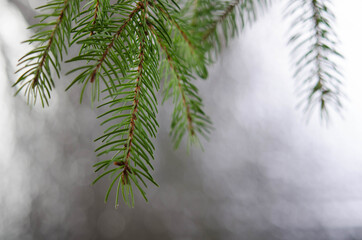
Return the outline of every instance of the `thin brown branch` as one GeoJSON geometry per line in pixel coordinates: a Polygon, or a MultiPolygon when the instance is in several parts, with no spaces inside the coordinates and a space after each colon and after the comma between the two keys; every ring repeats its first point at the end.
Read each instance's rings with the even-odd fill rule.
{"type": "Polygon", "coordinates": [[[223,22],[230,13],[231,15],[231,13],[240,2],[240,0],[236,0],[228,6],[222,15],[221,15],[212,23],[210,27],[205,33],[203,37],[203,39],[204,41],[208,39],[213,32],[215,32],[218,25],[219,24],[223,22]]]}
{"type": "Polygon", "coordinates": [[[93,71],[90,77],[90,81],[91,83],[94,82],[96,76],[101,66],[105,60],[109,52],[112,48],[116,40],[120,35],[125,28],[131,20],[135,14],[143,8],[143,3],[141,2],[140,1],[137,5],[137,6],[130,14],[126,20],[121,26],[114,36],[103,53],[102,57],[99,60],[97,65],[93,71]]]}
{"type": "MultiPolygon", "coordinates": [[[[174,24],[177,29],[178,30],[185,41],[189,46],[193,54],[194,52],[195,54],[196,47],[194,46],[189,38],[186,33],[174,19],[171,15],[162,8],[160,8],[157,4],[156,8],[160,10],[163,14],[165,14],[167,18],[168,18],[170,22],[174,24]]],[[[151,3],[150,2],[150,6],[154,7],[155,6],[151,3]]]]}
{"type": "MultiPolygon", "coordinates": [[[[145,40],[143,36],[141,40],[140,38],[140,44],[139,48],[140,48],[139,60],[138,69],[137,67],[138,76],[136,80],[136,86],[134,90],[133,110],[132,111],[129,129],[127,145],[126,143],[125,148],[127,150],[125,159],[121,161],[115,162],[114,164],[119,166],[123,166],[123,170],[121,178],[122,178],[122,183],[127,185],[128,181],[128,174],[132,172],[129,166],[129,160],[131,155],[132,145],[134,137],[134,132],[137,118],[137,114],[139,105],[139,96],[140,94],[143,75],[143,67],[145,56],[145,40]]],[[[138,5],[140,6],[140,7],[145,9],[148,7],[143,7],[142,3],[138,5]]],[[[139,35],[142,36],[142,34],[139,35]]]]}
{"type": "Polygon", "coordinates": [[[137,71],[138,72],[138,76],[136,80],[136,86],[134,90],[135,93],[133,103],[133,108],[132,115],[130,123],[130,127],[128,137],[128,141],[127,148],[128,148],[125,160],[126,164],[131,154],[132,143],[134,134],[135,124],[137,117],[136,113],[137,115],[139,100],[139,96],[141,88],[141,84],[143,75],[144,52],[144,46],[145,42],[146,41],[142,40],[140,46],[139,63],[137,71]]]}
{"type": "Polygon", "coordinates": [[[319,8],[318,10],[317,2],[316,0],[312,0],[313,17],[315,32],[316,41],[315,45],[317,53],[316,58],[316,65],[317,71],[318,81],[316,86],[321,86],[319,87],[323,88],[323,79],[321,71],[322,71],[321,62],[321,56],[322,58],[321,51],[321,44],[322,46],[321,37],[321,31],[322,31],[320,27],[320,17],[321,19],[319,8]]]}
{"type": "MultiPolygon", "coordinates": [[[[100,2],[101,1],[97,0],[94,12],[94,15],[92,25],[94,26],[96,23],[98,16],[99,6],[100,2]]],[[[90,34],[92,36],[94,33],[93,29],[90,34]]]]}
{"type": "MultiPolygon", "coordinates": [[[[139,95],[140,93],[143,74],[143,67],[145,55],[144,53],[145,49],[145,41],[144,37],[140,37],[143,39],[140,39],[140,44],[139,49],[140,47],[139,62],[137,72],[138,72],[138,76],[136,80],[136,86],[134,90],[135,93],[133,103],[133,108],[132,115],[130,123],[130,127],[128,137],[128,141],[127,148],[128,148],[125,160],[125,164],[127,164],[131,154],[132,143],[134,134],[135,124],[137,117],[136,113],[137,115],[139,100],[139,95]]],[[[144,36],[141,33],[140,36],[144,36]]],[[[147,9],[147,6],[144,8],[147,9]]],[[[146,14],[145,11],[144,14],[146,14]]]]}
{"type": "Polygon", "coordinates": [[[154,31],[154,27],[149,22],[148,26],[150,27],[151,31],[156,37],[157,40],[162,49],[166,55],[168,62],[178,81],[178,85],[180,93],[181,93],[182,99],[183,104],[186,110],[186,114],[188,123],[188,127],[189,131],[192,136],[196,134],[195,133],[193,125],[193,120],[191,114],[190,108],[186,100],[186,98],[184,90],[181,83],[182,83],[182,80],[176,69],[174,65],[174,62],[171,56],[171,55],[167,49],[167,48],[162,42],[159,37],[154,31]]]}
{"type": "Polygon", "coordinates": [[[49,38],[46,49],[45,49],[39,64],[36,71],[35,75],[32,81],[32,88],[33,88],[37,85],[39,81],[39,77],[46,60],[49,56],[49,51],[51,47],[54,40],[55,34],[59,27],[64,17],[64,14],[68,7],[69,7],[69,3],[68,0],[65,0],[64,3],[64,7],[61,12],[59,16],[52,32],[49,38]]]}

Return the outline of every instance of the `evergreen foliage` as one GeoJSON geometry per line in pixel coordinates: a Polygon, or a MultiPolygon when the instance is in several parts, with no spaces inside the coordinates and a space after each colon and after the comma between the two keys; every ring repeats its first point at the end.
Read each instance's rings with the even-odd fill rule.
{"type": "MultiPolygon", "coordinates": [[[[158,110],[158,100],[156,96],[162,81],[163,89],[163,102],[171,98],[174,105],[170,134],[176,148],[186,136],[189,144],[200,144],[199,137],[207,137],[211,129],[211,121],[203,110],[203,104],[194,81],[198,78],[207,78],[207,67],[214,59],[230,37],[235,36],[246,24],[255,21],[259,11],[264,9],[270,5],[271,0],[191,0],[187,1],[163,0],[48,0],[46,4],[38,9],[43,10],[38,16],[41,22],[30,27],[37,32],[27,42],[35,45],[34,49],[25,55],[19,62],[19,71],[21,75],[16,83],[17,93],[22,92],[27,96],[28,102],[35,104],[38,98],[44,106],[49,104],[50,92],[54,86],[54,72],[60,79],[60,70],[63,57],[69,47],[80,46],[79,54],[66,61],[75,66],[70,72],[76,76],[67,89],[75,85],[81,85],[80,101],[89,88],[92,102],[96,102],[103,112],[100,116],[105,133],[95,140],[101,144],[95,151],[103,159],[94,165],[96,172],[103,171],[94,181],[94,183],[106,176],[110,176],[110,184],[105,198],[107,202],[112,189],[116,189],[115,206],[119,204],[120,193],[127,204],[134,206],[133,188],[137,188],[147,202],[145,191],[149,182],[157,185],[152,176],[154,152],[153,140],[157,134],[158,124],[156,118],[158,110]]],[[[309,24],[310,31],[293,34],[290,41],[296,44],[295,49],[301,50],[301,56],[296,62],[296,75],[300,76],[306,71],[306,83],[302,85],[308,89],[313,85],[308,97],[308,107],[319,102],[322,112],[326,111],[326,102],[331,101],[340,106],[339,95],[339,72],[335,63],[329,59],[329,55],[341,56],[335,49],[335,34],[330,24],[334,17],[324,0],[299,0],[290,2],[287,12],[293,16],[301,6],[306,7],[310,14],[297,15],[296,23],[309,24]],[[309,47],[305,53],[303,46],[308,44],[309,47]]]]}
{"type": "Polygon", "coordinates": [[[70,39],[70,35],[72,28],[72,18],[78,11],[80,2],[72,0],[53,0],[38,8],[46,13],[37,15],[36,17],[40,18],[39,23],[31,26],[30,29],[36,29],[36,33],[30,39],[25,41],[25,42],[36,45],[36,48],[29,52],[20,59],[18,72],[22,72],[22,74],[14,85],[19,85],[17,92],[18,94],[24,88],[28,103],[33,102],[34,105],[37,99],[40,99],[43,107],[49,104],[50,92],[54,86],[53,76],[50,70],[54,70],[59,78],[61,68],[60,64],[63,59],[63,51],[67,52],[67,45],[69,45],[70,39]]]}
{"type": "Polygon", "coordinates": [[[294,62],[296,67],[294,75],[300,82],[299,92],[308,100],[304,103],[306,111],[311,111],[315,105],[319,105],[321,117],[328,117],[328,106],[333,105],[338,112],[342,106],[341,101],[342,90],[341,92],[341,80],[342,74],[338,66],[335,61],[339,58],[344,58],[337,49],[338,38],[333,29],[333,24],[335,20],[335,16],[331,11],[331,0],[301,0],[299,1],[290,1],[286,13],[294,18],[291,31],[291,36],[289,43],[293,45],[294,62]]]}

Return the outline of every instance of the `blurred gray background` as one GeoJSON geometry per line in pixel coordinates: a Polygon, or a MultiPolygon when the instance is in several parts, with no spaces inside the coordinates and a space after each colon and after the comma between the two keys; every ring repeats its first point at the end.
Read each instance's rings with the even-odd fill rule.
{"type": "Polygon", "coordinates": [[[210,69],[209,80],[197,82],[208,113],[213,120],[215,129],[208,142],[204,141],[204,152],[194,147],[188,155],[185,144],[174,152],[168,135],[171,109],[169,104],[160,107],[158,118],[161,127],[158,134],[154,176],[160,187],[151,187],[147,190],[148,204],[137,194],[135,208],[131,209],[124,205],[115,210],[112,200],[106,205],[103,201],[108,182],[105,178],[93,187],[90,182],[96,177],[91,166],[97,161],[93,151],[95,147],[93,141],[101,132],[96,112],[87,101],[79,106],[79,86],[65,93],[64,89],[72,80],[65,77],[57,81],[50,108],[28,107],[22,97],[13,98],[14,90],[10,87],[17,77],[13,74],[17,60],[30,48],[19,43],[32,34],[24,28],[33,22],[34,8],[43,2],[39,0],[0,0],[0,236],[0,240],[77,239],[184,239],[311,240],[333,239],[340,240],[362,239],[362,93],[361,69],[362,38],[361,17],[362,0],[335,1],[337,31],[342,42],[341,50],[346,57],[344,64],[346,101],[343,116],[333,115],[328,125],[321,124],[317,113],[307,122],[302,111],[295,108],[299,100],[295,95],[295,82],[292,75],[287,38],[288,21],[280,17],[285,0],[277,3],[255,24],[233,40],[210,69]]]}

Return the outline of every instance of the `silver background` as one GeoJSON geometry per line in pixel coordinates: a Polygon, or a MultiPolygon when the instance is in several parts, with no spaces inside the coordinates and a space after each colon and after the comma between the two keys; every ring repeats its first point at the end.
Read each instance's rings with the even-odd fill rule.
{"type": "Polygon", "coordinates": [[[13,98],[14,89],[10,87],[15,78],[13,74],[16,60],[27,51],[28,46],[18,44],[31,34],[25,29],[33,14],[32,9],[42,1],[0,0],[0,126],[0,239],[8,240],[15,239],[204,239],[283,239],[287,240],[312,239],[362,239],[362,94],[361,67],[362,17],[360,13],[362,2],[358,0],[336,1],[337,30],[342,42],[341,49],[346,57],[343,66],[346,81],[344,90],[348,96],[342,118],[335,114],[327,126],[323,125],[315,113],[307,124],[305,115],[295,107],[299,99],[294,95],[295,83],[292,78],[289,50],[286,46],[288,22],[280,16],[284,5],[278,3],[254,25],[230,43],[210,70],[209,80],[197,82],[207,110],[213,121],[215,129],[211,134],[209,142],[204,142],[204,152],[194,148],[188,155],[184,146],[174,152],[168,136],[171,109],[169,103],[161,107],[158,117],[160,127],[156,145],[155,178],[161,188],[150,187],[147,191],[149,204],[137,196],[135,209],[121,205],[116,211],[112,201],[105,205],[103,200],[108,182],[104,180],[94,186],[90,184],[95,176],[91,165],[96,162],[93,139],[100,134],[96,112],[86,103],[79,106],[77,86],[65,94],[64,89],[71,80],[64,77],[57,82],[50,108],[28,108],[21,97],[13,98]]]}

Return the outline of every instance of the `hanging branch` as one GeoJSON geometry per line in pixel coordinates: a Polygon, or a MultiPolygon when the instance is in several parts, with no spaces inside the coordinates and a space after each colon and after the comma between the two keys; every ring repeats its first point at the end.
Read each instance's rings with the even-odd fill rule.
{"type": "MultiPolygon", "coordinates": [[[[144,52],[145,41],[146,40],[142,39],[140,41],[140,46],[139,63],[137,71],[138,75],[137,79],[136,80],[136,86],[134,90],[134,95],[133,106],[130,124],[128,136],[127,147],[128,148],[124,162],[125,162],[125,165],[128,165],[128,163],[131,153],[133,137],[134,137],[135,123],[137,119],[137,113],[139,104],[139,100],[143,75],[144,52]]],[[[120,162],[115,162],[116,166],[120,162]]]]}
{"type": "Polygon", "coordinates": [[[189,46],[192,52],[195,53],[196,48],[193,44],[189,38],[186,33],[177,22],[170,14],[170,13],[161,7],[159,6],[161,5],[155,4],[155,5],[151,3],[150,6],[155,7],[165,16],[166,16],[169,21],[174,25],[181,35],[185,41],[189,46]]]}
{"type": "Polygon", "coordinates": [[[102,57],[99,61],[99,62],[94,69],[90,77],[90,81],[91,83],[94,82],[96,76],[100,68],[106,59],[107,56],[110,50],[113,46],[115,41],[120,35],[127,25],[131,20],[136,13],[141,9],[141,5],[142,4],[138,3],[136,8],[131,12],[129,16],[113,37],[113,38],[109,44],[108,45],[102,56],[102,57]]]}
{"type": "MultiPolygon", "coordinates": [[[[118,185],[116,195],[116,207],[118,204],[119,193],[121,192],[125,202],[133,207],[134,199],[132,185],[136,186],[147,202],[145,191],[138,181],[140,181],[147,188],[144,178],[157,185],[148,170],[153,168],[150,160],[154,158],[153,152],[155,148],[150,139],[156,137],[158,124],[156,119],[157,103],[155,93],[159,88],[159,77],[157,74],[157,69],[159,61],[157,49],[154,45],[154,39],[149,37],[146,21],[147,10],[148,6],[147,2],[139,2],[128,18],[129,19],[128,30],[120,31],[118,40],[113,42],[115,46],[119,43],[129,38],[129,33],[138,34],[128,42],[129,51],[133,54],[138,53],[137,57],[133,55],[129,70],[124,75],[117,80],[109,77],[108,81],[113,81],[115,90],[105,96],[107,101],[99,106],[102,109],[108,106],[111,109],[98,116],[101,118],[106,117],[102,125],[108,124],[109,126],[104,132],[104,134],[95,141],[101,141],[101,146],[96,149],[98,156],[112,154],[111,159],[97,163],[93,167],[97,167],[96,171],[103,169],[105,172],[98,177],[94,182],[107,175],[115,176],[107,192],[105,200],[107,202],[110,191],[118,179],[118,185]],[[107,168],[111,166],[111,162],[116,167],[107,171],[107,168]]],[[[105,93],[109,92],[106,85],[105,93]]],[[[114,59],[112,63],[117,63],[114,59]]],[[[113,64],[113,68],[118,67],[113,64]]]]}
{"type": "Polygon", "coordinates": [[[16,93],[17,95],[24,87],[28,103],[32,102],[34,105],[39,96],[43,107],[49,105],[48,98],[50,98],[50,92],[54,86],[54,81],[50,69],[52,66],[59,78],[60,66],[62,59],[63,50],[66,51],[66,46],[65,41],[69,40],[71,29],[71,21],[72,17],[77,11],[80,3],[76,0],[52,0],[47,4],[38,8],[46,13],[38,16],[41,20],[39,24],[36,24],[30,27],[36,30],[38,32],[25,42],[30,43],[36,43],[39,45],[20,59],[18,64],[19,68],[16,72],[24,72],[22,74],[13,86],[20,86],[16,93]],[[48,23],[44,23],[44,21],[50,19],[55,19],[48,23]]]}
{"type": "Polygon", "coordinates": [[[64,2],[64,6],[60,13],[53,30],[52,31],[49,37],[48,43],[43,53],[42,52],[42,57],[38,66],[35,72],[35,75],[32,81],[32,85],[31,83],[32,88],[33,88],[38,84],[39,78],[40,73],[44,70],[43,69],[46,59],[49,58],[49,51],[51,46],[52,46],[56,31],[58,30],[63,18],[65,12],[69,6],[68,4],[68,0],[67,0],[64,2]]]}
{"type": "Polygon", "coordinates": [[[174,112],[172,116],[171,132],[176,149],[178,147],[186,131],[189,133],[189,143],[200,143],[196,132],[206,137],[210,130],[210,125],[211,123],[209,119],[202,110],[203,105],[201,99],[197,95],[197,89],[187,78],[191,76],[187,68],[187,63],[178,57],[179,55],[177,46],[167,45],[161,37],[154,26],[155,23],[150,22],[149,20],[148,25],[151,31],[155,36],[160,47],[163,51],[165,55],[165,59],[162,63],[162,72],[165,72],[166,81],[164,89],[164,101],[172,96],[174,104],[174,112]]]}
{"type": "Polygon", "coordinates": [[[188,124],[188,129],[191,136],[195,136],[195,133],[193,125],[193,120],[191,116],[190,109],[190,107],[186,100],[185,92],[183,88],[183,85],[182,80],[179,74],[174,65],[174,62],[172,58],[170,53],[168,52],[167,48],[162,42],[155,32],[153,27],[150,23],[149,26],[151,28],[153,35],[154,33],[160,46],[164,52],[166,56],[167,61],[169,65],[169,66],[174,73],[177,80],[177,84],[182,100],[183,105],[186,110],[186,117],[188,124]]]}
{"type": "Polygon", "coordinates": [[[207,30],[203,36],[203,40],[205,40],[209,38],[211,34],[215,33],[217,26],[221,23],[233,12],[236,7],[240,2],[240,0],[235,0],[234,2],[230,3],[222,14],[215,20],[214,21],[210,26],[208,30],[207,30]]]}
{"type": "MultiPolygon", "coordinates": [[[[79,40],[78,42],[87,46],[102,45],[106,47],[104,48],[96,49],[95,47],[80,53],[80,55],[68,61],[68,62],[91,61],[97,56],[99,56],[97,61],[85,66],[78,67],[69,72],[70,73],[82,70],[83,72],[79,74],[67,88],[68,89],[76,83],[83,83],[83,90],[81,94],[81,101],[82,101],[84,90],[89,81],[92,83],[96,81],[95,85],[93,87],[92,100],[99,99],[100,95],[99,80],[99,76],[107,86],[110,83],[114,86],[112,78],[118,78],[118,73],[112,64],[116,64],[116,68],[119,68],[123,75],[127,72],[128,66],[127,62],[132,63],[133,59],[129,59],[123,62],[120,62],[117,54],[127,51],[126,46],[118,40],[129,25],[133,18],[142,8],[142,3],[138,2],[136,6],[127,16],[123,21],[123,23],[113,35],[111,39],[104,38],[102,34],[97,34],[101,36],[95,38],[91,36],[84,40],[79,40]],[[101,69],[107,74],[104,76],[99,73],[101,69]],[[110,82],[108,82],[105,78],[106,76],[110,82]],[[101,55],[98,54],[102,51],[101,55]]],[[[132,6],[130,2],[125,1],[120,5],[126,7],[132,6]]],[[[108,91],[112,91],[110,87],[108,91]]],[[[102,26],[98,27],[102,29],[102,26]]]]}
{"type": "MultiPolygon", "coordinates": [[[[94,26],[96,23],[98,16],[98,12],[99,8],[100,0],[96,0],[96,4],[94,10],[94,15],[92,25],[94,26]]],[[[94,33],[93,29],[90,34],[91,35],[95,34],[94,33]]]]}
{"type": "Polygon", "coordinates": [[[288,15],[297,16],[290,30],[296,32],[290,38],[289,43],[293,45],[293,57],[297,59],[295,62],[296,68],[294,76],[301,82],[301,86],[299,92],[307,98],[305,106],[305,111],[311,111],[314,106],[318,104],[322,118],[328,117],[327,103],[333,105],[338,112],[342,106],[340,97],[342,94],[340,89],[341,85],[340,77],[343,77],[335,61],[343,57],[336,49],[338,39],[332,27],[333,23],[335,19],[334,15],[331,11],[327,1],[319,0],[305,0],[298,2],[290,1],[287,11],[288,15]],[[299,32],[299,29],[309,29],[309,31],[299,32]]]}
{"type": "Polygon", "coordinates": [[[211,42],[210,47],[211,49],[215,48],[219,51],[221,48],[220,38],[220,34],[217,30],[220,25],[221,34],[224,38],[227,44],[229,37],[234,37],[237,33],[239,28],[237,24],[237,16],[240,23],[241,23],[240,28],[243,29],[248,22],[250,23],[256,20],[257,14],[257,8],[263,9],[265,7],[269,6],[271,0],[235,0],[230,2],[226,2],[220,1],[214,2],[211,0],[199,0],[200,2],[198,7],[202,9],[195,11],[195,15],[205,15],[201,20],[203,23],[199,25],[202,27],[201,29],[204,33],[202,38],[204,42],[211,42]]]}
{"type": "Polygon", "coordinates": [[[187,64],[193,69],[200,78],[206,79],[208,75],[207,66],[209,60],[207,59],[205,55],[207,48],[202,41],[202,33],[196,30],[194,26],[192,26],[192,21],[195,21],[194,16],[190,15],[188,11],[189,7],[186,5],[182,11],[178,8],[172,7],[172,4],[156,4],[156,0],[150,5],[157,16],[161,16],[165,20],[163,24],[167,31],[175,48],[180,48],[179,56],[184,59],[187,64]]]}

